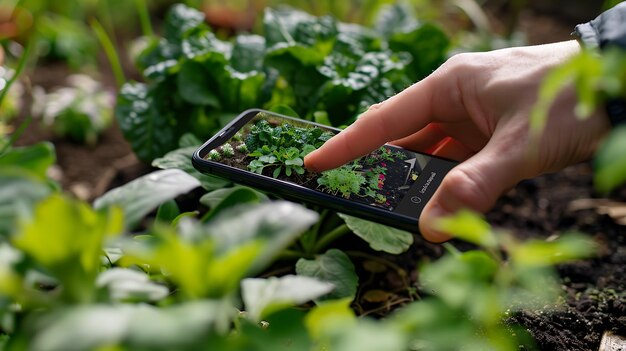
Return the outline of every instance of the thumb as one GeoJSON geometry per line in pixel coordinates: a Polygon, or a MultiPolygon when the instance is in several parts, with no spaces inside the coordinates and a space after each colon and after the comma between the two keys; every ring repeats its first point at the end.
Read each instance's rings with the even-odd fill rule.
{"type": "Polygon", "coordinates": [[[432,242],[441,242],[451,239],[449,235],[432,228],[440,217],[451,215],[462,209],[466,209],[483,213],[491,209],[500,195],[526,177],[528,168],[525,149],[518,147],[503,147],[492,140],[481,151],[469,159],[453,168],[444,178],[440,186],[422,211],[419,222],[420,231],[424,238],[432,242]]]}

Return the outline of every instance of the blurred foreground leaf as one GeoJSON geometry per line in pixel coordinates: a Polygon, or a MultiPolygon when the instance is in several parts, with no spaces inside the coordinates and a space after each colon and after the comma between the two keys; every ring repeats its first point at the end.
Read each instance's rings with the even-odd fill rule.
{"type": "Polygon", "coordinates": [[[413,235],[408,232],[373,222],[342,214],[339,215],[353,232],[367,242],[368,242],[371,248],[378,251],[382,251],[393,254],[399,254],[406,251],[413,242],[413,235]]]}

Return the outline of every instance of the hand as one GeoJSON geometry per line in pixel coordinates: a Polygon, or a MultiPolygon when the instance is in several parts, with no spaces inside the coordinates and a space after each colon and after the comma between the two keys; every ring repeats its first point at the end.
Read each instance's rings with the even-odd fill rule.
{"type": "Polygon", "coordinates": [[[446,175],[442,183],[420,215],[419,230],[428,241],[439,242],[449,239],[448,235],[433,230],[434,219],[452,214],[462,208],[483,212],[490,210],[500,195],[520,181],[544,173],[558,170],[591,157],[600,141],[609,129],[608,118],[599,110],[587,120],[578,120],[574,114],[576,96],[573,88],[568,88],[559,95],[549,112],[549,117],[542,136],[534,141],[529,134],[529,115],[537,99],[538,90],[545,75],[552,69],[580,51],[579,43],[572,41],[536,46],[512,48],[482,53],[459,54],[450,59],[431,75],[382,103],[372,106],[357,121],[305,158],[305,167],[318,172],[337,167],[351,160],[365,155],[388,142],[408,149],[463,161],[446,175]]]}

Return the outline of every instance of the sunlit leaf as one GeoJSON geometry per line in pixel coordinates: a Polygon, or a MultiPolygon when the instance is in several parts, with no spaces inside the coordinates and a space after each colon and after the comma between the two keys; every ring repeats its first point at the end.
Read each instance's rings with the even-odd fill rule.
{"type": "Polygon", "coordinates": [[[435,225],[436,229],[454,236],[460,239],[488,248],[493,248],[497,246],[498,242],[496,237],[489,224],[479,215],[469,211],[462,210],[452,216],[439,219],[435,225]]]}
{"type": "Polygon", "coordinates": [[[21,219],[19,234],[13,237],[13,244],[50,273],[63,284],[65,298],[74,302],[84,302],[92,299],[93,284],[101,263],[100,257],[104,240],[110,237],[121,234],[123,221],[122,213],[119,208],[112,207],[105,210],[93,211],[87,204],[65,198],[60,195],[52,195],[38,204],[32,218],[21,219]]]}
{"type": "Polygon", "coordinates": [[[382,251],[393,254],[399,254],[407,250],[413,242],[413,235],[408,232],[373,222],[342,214],[339,215],[353,232],[364,240],[369,243],[370,247],[375,250],[382,251]]]}
{"type": "Polygon", "coordinates": [[[334,285],[309,277],[288,275],[281,277],[271,277],[266,279],[256,278],[250,278],[242,280],[241,285],[243,301],[248,315],[252,320],[257,321],[265,316],[281,309],[301,304],[319,297],[332,291],[334,285]]]}
{"type": "Polygon", "coordinates": [[[544,266],[553,265],[578,259],[586,258],[595,253],[597,246],[591,239],[581,235],[570,234],[553,241],[531,240],[512,247],[509,252],[512,260],[515,264],[522,266],[544,266]]]}
{"type": "Polygon", "coordinates": [[[319,340],[335,336],[356,325],[357,321],[354,311],[350,308],[351,298],[343,298],[343,299],[327,301],[319,304],[306,315],[305,323],[309,332],[314,339],[319,340]]]}
{"type": "Polygon", "coordinates": [[[197,179],[182,171],[177,169],[156,171],[136,179],[120,187],[114,189],[108,192],[101,197],[95,200],[94,207],[98,209],[114,205],[118,206],[123,209],[125,216],[127,227],[132,228],[138,224],[146,215],[155,209],[161,204],[182,194],[188,192],[201,185],[197,179]]]}
{"type": "Polygon", "coordinates": [[[354,266],[347,255],[338,249],[330,249],[325,253],[316,257],[313,261],[301,258],[296,264],[296,271],[298,275],[309,276],[333,284],[336,288],[324,298],[331,299],[348,298],[350,300],[354,299],[357,291],[358,279],[354,266]]]}

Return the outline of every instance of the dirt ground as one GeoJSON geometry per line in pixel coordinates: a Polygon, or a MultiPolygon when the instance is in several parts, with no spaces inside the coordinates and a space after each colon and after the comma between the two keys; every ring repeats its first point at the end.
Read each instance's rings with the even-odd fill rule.
{"type": "MultiPolygon", "coordinates": [[[[571,207],[576,200],[601,197],[592,188],[592,169],[589,163],[568,167],[563,171],[523,182],[503,196],[487,217],[493,225],[511,231],[521,237],[545,237],[571,231],[579,231],[592,236],[600,245],[599,255],[594,258],[558,267],[566,300],[565,306],[557,311],[540,311],[526,312],[513,317],[511,322],[521,324],[535,337],[541,350],[597,350],[603,333],[610,330],[626,336],[626,227],[618,224],[607,215],[599,214],[593,206],[588,209],[578,209],[571,207]]],[[[151,170],[150,166],[138,163],[116,125],[104,133],[95,147],[86,147],[54,136],[34,121],[17,144],[26,145],[42,140],[49,140],[55,144],[58,160],[54,175],[64,188],[87,200],[92,200],[113,186],[122,184],[151,170]]],[[[539,13],[522,13],[520,20],[522,30],[527,33],[529,45],[570,39],[574,21],[555,21],[552,16],[539,13]]],[[[417,236],[415,249],[396,260],[408,274],[408,277],[399,277],[394,273],[381,283],[391,286],[397,281],[416,279],[415,267],[420,255],[438,256],[442,254],[442,246],[426,243],[417,236]]],[[[63,81],[68,72],[56,66],[46,66],[32,76],[32,84],[50,87],[63,81]]],[[[611,199],[626,203],[626,188],[610,194],[611,199]]],[[[108,69],[103,67],[103,74],[107,75],[108,69]]],[[[385,313],[385,307],[377,312],[385,313]]]]}

